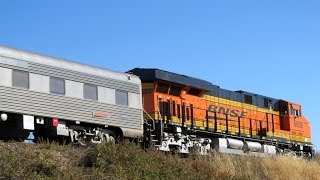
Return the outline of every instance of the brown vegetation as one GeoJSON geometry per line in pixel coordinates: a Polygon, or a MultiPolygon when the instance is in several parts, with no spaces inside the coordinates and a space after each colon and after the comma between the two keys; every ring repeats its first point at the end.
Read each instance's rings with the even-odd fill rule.
{"type": "Polygon", "coordinates": [[[130,143],[126,143],[114,145],[110,144],[101,144],[93,147],[81,148],[65,145],[65,146],[47,143],[33,144],[11,143],[0,143],[0,179],[87,179],[193,179],[297,179],[320,179],[320,157],[311,160],[288,156],[266,157],[240,156],[232,156],[224,154],[214,153],[208,156],[191,155],[187,158],[182,158],[176,155],[166,154],[153,150],[144,151],[139,147],[130,143]]]}

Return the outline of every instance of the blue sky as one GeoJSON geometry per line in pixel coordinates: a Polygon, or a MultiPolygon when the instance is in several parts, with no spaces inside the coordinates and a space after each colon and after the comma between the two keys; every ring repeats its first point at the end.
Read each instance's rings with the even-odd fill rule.
{"type": "Polygon", "coordinates": [[[118,71],[126,71],[135,67],[147,67],[158,68],[207,80],[224,88],[232,90],[244,90],[272,97],[296,102],[302,105],[304,114],[312,124],[312,132],[313,142],[320,148],[320,124],[319,119],[320,85],[319,81],[320,73],[320,1],[297,1],[293,0],[271,1],[188,1],[184,0],[168,1],[101,1],[58,1],[29,1],[12,0],[0,2],[0,44],[7,46],[88,64],[118,71]]]}

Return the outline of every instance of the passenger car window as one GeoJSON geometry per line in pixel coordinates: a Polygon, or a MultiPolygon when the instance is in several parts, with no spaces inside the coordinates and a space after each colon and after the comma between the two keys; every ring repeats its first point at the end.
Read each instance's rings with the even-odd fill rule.
{"type": "Polygon", "coordinates": [[[65,95],[65,80],[60,78],[50,77],[50,93],[56,94],[60,94],[65,95]]]}
{"type": "Polygon", "coordinates": [[[17,70],[13,70],[12,73],[12,86],[19,87],[27,89],[29,89],[29,73],[24,71],[17,70]]]}
{"type": "Polygon", "coordinates": [[[116,104],[119,105],[123,105],[128,106],[128,92],[119,90],[116,90],[115,94],[116,104]]]}
{"type": "Polygon", "coordinates": [[[97,86],[95,85],[88,84],[84,84],[83,87],[83,91],[84,99],[97,100],[98,100],[97,91],[97,86]]]}

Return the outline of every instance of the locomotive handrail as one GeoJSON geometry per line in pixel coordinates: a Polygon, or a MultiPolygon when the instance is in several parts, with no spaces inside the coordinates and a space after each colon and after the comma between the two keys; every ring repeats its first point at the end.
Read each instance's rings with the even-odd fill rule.
{"type": "Polygon", "coordinates": [[[163,119],[158,105],[157,108],[157,109],[159,113],[160,120],[162,121],[163,119]]]}
{"type": "Polygon", "coordinates": [[[146,113],[148,117],[152,120],[153,126],[152,132],[153,131],[155,130],[155,121],[145,109],[143,108],[144,113],[146,113]]]}

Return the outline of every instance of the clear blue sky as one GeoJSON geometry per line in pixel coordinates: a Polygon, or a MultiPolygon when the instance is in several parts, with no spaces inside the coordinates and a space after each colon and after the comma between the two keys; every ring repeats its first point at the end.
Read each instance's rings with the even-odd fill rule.
{"type": "Polygon", "coordinates": [[[155,1],[124,1],[81,1],[77,0],[69,1],[31,1],[11,0],[0,2],[0,44],[7,46],[31,51],[119,71],[126,71],[135,67],[149,67],[158,68],[207,80],[224,88],[232,90],[237,90],[241,89],[260,94],[292,101],[302,104],[304,114],[312,123],[313,142],[320,148],[320,81],[320,1],[297,1],[293,0],[271,1],[213,1],[189,1],[185,0],[155,1]]]}

